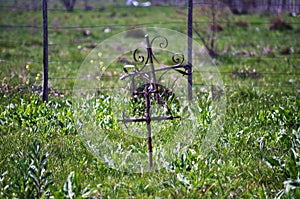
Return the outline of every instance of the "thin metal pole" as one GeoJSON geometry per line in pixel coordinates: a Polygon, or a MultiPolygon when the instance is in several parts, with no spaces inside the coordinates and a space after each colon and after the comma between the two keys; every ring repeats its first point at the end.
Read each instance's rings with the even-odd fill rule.
{"type": "MultiPolygon", "coordinates": [[[[158,87],[157,82],[155,71],[153,60],[153,56],[152,47],[150,43],[148,34],[146,35],[145,35],[147,46],[147,50],[149,61],[149,63],[151,68],[152,74],[151,83],[150,81],[151,86],[155,87],[154,88],[154,90],[158,91],[158,87]]],[[[158,93],[155,93],[155,98],[157,101],[158,97],[158,93]]]]}
{"type": "Polygon", "coordinates": [[[192,65],[192,46],[193,28],[193,0],[188,0],[188,65],[190,66],[189,69],[188,82],[188,99],[191,100],[192,100],[193,95],[192,92],[192,85],[193,87],[192,80],[192,70],[193,72],[192,65]]]}
{"type": "Polygon", "coordinates": [[[48,26],[47,7],[47,0],[43,0],[43,91],[42,98],[44,102],[48,102],[48,26]]]}

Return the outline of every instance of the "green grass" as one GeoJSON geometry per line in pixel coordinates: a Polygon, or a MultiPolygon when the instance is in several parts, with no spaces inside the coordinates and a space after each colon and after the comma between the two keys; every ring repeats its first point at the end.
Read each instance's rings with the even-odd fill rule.
{"type": "MultiPolygon", "coordinates": [[[[272,16],[247,15],[243,16],[232,16],[230,26],[217,34],[216,49],[219,54],[216,60],[216,64],[221,74],[225,87],[226,111],[222,130],[216,146],[207,154],[201,153],[201,137],[193,143],[188,150],[169,163],[168,167],[155,172],[135,174],[119,171],[106,167],[104,163],[92,155],[91,151],[83,144],[72,105],[72,87],[81,63],[92,49],[91,44],[96,44],[113,35],[131,28],[151,26],[168,28],[186,33],[185,10],[173,7],[127,8],[122,9],[107,7],[103,10],[65,12],[61,11],[49,11],[49,73],[51,87],[63,93],[65,97],[54,97],[55,92],[51,92],[50,101],[47,105],[41,101],[39,94],[34,92],[35,87],[41,87],[42,65],[42,28],[41,11],[12,11],[0,10],[0,25],[36,26],[40,28],[1,28],[0,39],[0,65],[1,69],[0,106],[0,175],[0,198],[40,198],[49,195],[59,198],[68,198],[68,194],[73,193],[76,197],[115,198],[260,198],[298,198],[300,191],[299,179],[300,145],[300,123],[299,76],[300,62],[299,35],[300,25],[297,20],[286,15],[281,16],[293,25],[294,30],[276,31],[269,31],[268,26],[272,16]],[[84,26],[92,32],[89,36],[83,36],[82,29],[58,28],[84,26]],[[239,20],[246,21],[251,25],[247,28],[235,27],[234,22],[239,20]],[[111,32],[106,34],[102,30],[112,23],[111,32]],[[291,54],[283,54],[284,48],[292,49],[291,54]],[[263,50],[269,44],[270,52],[264,55],[263,50]],[[258,76],[252,74],[254,68],[257,72],[258,76]]],[[[199,122],[199,135],[205,134],[211,121],[209,107],[211,103],[208,90],[199,100],[199,122]]],[[[96,127],[118,129],[110,119],[106,124],[104,118],[110,114],[110,107],[105,105],[104,98],[99,98],[95,105],[99,108],[94,112],[99,119],[96,127]]],[[[123,150],[133,148],[143,151],[147,150],[145,142],[139,143],[139,139],[128,140],[116,132],[110,135],[115,144],[121,144],[123,150]]],[[[207,24],[203,23],[199,30],[207,37],[207,24]]],[[[207,16],[199,16],[198,21],[208,20],[207,16]]],[[[120,67],[122,63],[114,63],[111,67],[120,67]]],[[[160,142],[169,141],[164,136],[160,142]]],[[[195,77],[201,75],[195,72],[195,77]]]]}

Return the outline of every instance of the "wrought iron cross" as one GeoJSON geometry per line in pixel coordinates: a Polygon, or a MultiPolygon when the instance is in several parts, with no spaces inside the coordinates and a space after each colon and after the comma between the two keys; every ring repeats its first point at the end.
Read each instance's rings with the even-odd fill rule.
{"type": "Polygon", "coordinates": [[[166,93],[161,93],[160,87],[161,87],[158,80],[161,80],[164,74],[171,70],[174,70],[183,75],[190,75],[191,71],[191,66],[183,64],[184,60],[184,55],[179,53],[172,54],[172,61],[176,64],[169,66],[165,65],[159,62],[153,53],[152,49],[152,45],[154,41],[158,38],[164,39],[164,42],[160,43],[160,48],[166,48],[168,45],[168,41],[165,37],[159,36],[155,37],[150,41],[148,35],[145,35],[146,42],[147,46],[147,57],[141,56],[137,57],[138,49],[134,50],[133,57],[136,62],[144,63],[141,69],[136,66],[124,66],[123,71],[124,69],[125,74],[121,76],[121,80],[130,77],[132,78],[132,95],[138,97],[144,96],[145,107],[145,111],[144,116],[136,118],[124,118],[121,120],[117,120],[123,122],[126,126],[126,123],[141,122],[146,122],[147,127],[148,145],[148,160],[150,169],[151,171],[153,166],[152,153],[152,146],[151,123],[153,121],[158,121],[167,120],[180,119],[180,116],[173,116],[171,112],[169,111],[167,116],[151,116],[150,112],[151,106],[151,101],[154,100],[160,104],[165,105],[168,111],[169,108],[164,98],[166,93]],[[139,89],[136,90],[135,81],[135,77],[141,77],[149,83],[144,84],[143,90],[139,89]],[[154,65],[154,61],[163,67],[155,69],[154,65]],[[161,76],[157,80],[156,72],[163,72],[161,76]],[[129,68],[133,70],[133,72],[129,72],[129,68]],[[145,67],[151,67],[149,69],[145,67]]]}

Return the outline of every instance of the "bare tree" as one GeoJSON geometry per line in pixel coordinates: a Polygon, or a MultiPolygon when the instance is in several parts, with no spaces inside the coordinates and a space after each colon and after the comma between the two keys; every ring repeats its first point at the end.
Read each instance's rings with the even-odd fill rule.
{"type": "Polygon", "coordinates": [[[67,11],[73,11],[74,9],[74,5],[75,7],[76,0],[60,0],[64,5],[67,11]]]}
{"type": "Polygon", "coordinates": [[[194,27],[196,28],[192,29],[202,42],[209,54],[212,58],[216,58],[218,54],[216,50],[216,46],[215,45],[217,34],[218,32],[223,30],[224,27],[221,25],[226,25],[226,23],[228,27],[229,24],[231,13],[230,9],[225,6],[219,1],[215,0],[211,0],[206,6],[199,6],[194,9],[194,27]],[[203,23],[198,23],[196,19],[201,17],[202,18],[207,18],[209,22],[209,27],[205,29],[203,29],[203,23]]]}

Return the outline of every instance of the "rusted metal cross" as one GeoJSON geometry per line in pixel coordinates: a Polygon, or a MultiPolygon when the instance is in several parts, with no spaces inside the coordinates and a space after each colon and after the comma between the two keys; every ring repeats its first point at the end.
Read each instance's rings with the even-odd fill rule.
{"type": "Polygon", "coordinates": [[[170,109],[167,106],[167,102],[164,102],[165,99],[163,95],[167,93],[160,93],[162,92],[160,88],[161,86],[157,80],[156,72],[165,71],[159,78],[160,80],[166,72],[170,70],[174,70],[183,75],[190,75],[190,65],[183,65],[184,59],[183,54],[175,53],[172,57],[172,59],[175,64],[171,66],[167,66],[159,62],[155,56],[152,51],[152,45],[155,39],[160,38],[164,39],[164,43],[160,43],[160,48],[166,48],[168,44],[168,40],[164,37],[160,36],[154,37],[150,42],[148,34],[147,36],[146,34],[147,54],[146,60],[142,55],[137,58],[137,49],[133,52],[133,57],[136,62],[145,63],[140,71],[136,66],[124,66],[124,70],[125,74],[121,76],[121,80],[122,80],[128,77],[132,77],[132,95],[138,97],[143,96],[145,104],[145,112],[143,117],[133,118],[125,118],[117,121],[123,122],[126,126],[126,123],[142,122],[146,122],[147,127],[148,145],[148,162],[151,171],[153,167],[152,152],[152,141],[151,122],[156,121],[180,119],[180,116],[173,116],[170,111],[167,112],[171,115],[163,116],[151,116],[150,112],[151,106],[151,101],[154,100],[170,109]],[[143,77],[148,82],[143,85],[143,90],[140,89],[136,90],[134,78],[138,76],[143,77]],[[162,67],[155,69],[154,65],[154,61],[164,67],[162,67]],[[150,65],[150,70],[144,71],[145,67],[150,65]],[[133,69],[133,72],[128,72],[129,68],[133,69]]]}

